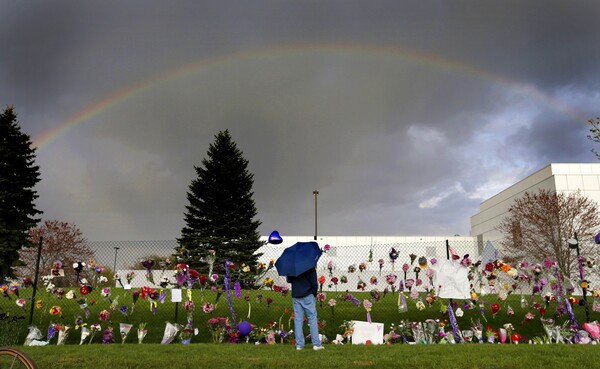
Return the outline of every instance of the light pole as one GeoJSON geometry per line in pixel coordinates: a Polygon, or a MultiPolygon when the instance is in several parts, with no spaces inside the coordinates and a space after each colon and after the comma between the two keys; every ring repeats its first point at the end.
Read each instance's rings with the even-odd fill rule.
{"type": "Polygon", "coordinates": [[[316,242],[317,238],[317,199],[319,192],[318,190],[314,190],[313,192],[315,204],[314,208],[315,214],[314,213],[315,224],[315,228],[314,239],[316,242]]]}
{"type": "Polygon", "coordinates": [[[115,251],[115,254],[113,268],[113,274],[116,274],[116,269],[117,255],[119,248],[120,250],[120,248],[116,246],[114,247],[115,251]]]}

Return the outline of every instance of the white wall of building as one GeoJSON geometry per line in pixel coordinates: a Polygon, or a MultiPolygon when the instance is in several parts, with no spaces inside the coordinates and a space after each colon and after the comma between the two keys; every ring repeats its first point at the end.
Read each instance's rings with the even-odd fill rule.
{"type": "Polygon", "coordinates": [[[471,217],[471,230],[470,234],[481,242],[498,240],[504,236],[496,228],[508,214],[508,210],[514,201],[526,192],[535,193],[542,189],[566,193],[570,193],[578,191],[583,195],[595,201],[600,204],[600,163],[552,163],[481,203],[479,212],[471,217]]]}

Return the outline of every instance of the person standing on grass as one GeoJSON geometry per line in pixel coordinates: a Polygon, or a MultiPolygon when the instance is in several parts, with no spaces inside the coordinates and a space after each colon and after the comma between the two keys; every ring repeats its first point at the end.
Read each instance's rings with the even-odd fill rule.
{"type": "Polygon", "coordinates": [[[294,324],[296,343],[296,350],[302,350],[305,345],[305,340],[303,330],[303,326],[304,316],[306,315],[309,326],[312,345],[314,350],[320,350],[324,349],[321,343],[318,330],[318,321],[316,307],[316,297],[318,289],[317,275],[314,267],[296,276],[288,276],[286,281],[292,285],[292,296],[294,312],[294,324]]]}

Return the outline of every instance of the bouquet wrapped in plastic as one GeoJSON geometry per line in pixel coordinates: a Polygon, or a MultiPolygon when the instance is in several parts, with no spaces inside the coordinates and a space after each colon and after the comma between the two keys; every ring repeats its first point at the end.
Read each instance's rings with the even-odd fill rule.
{"type": "Polygon", "coordinates": [[[86,339],[90,334],[90,330],[86,326],[82,326],[84,327],[81,327],[81,332],[80,345],[83,344],[86,339]]]}
{"type": "Polygon", "coordinates": [[[43,336],[41,332],[37,327],[32,325],[33,326],[29,326],[29,331],[26,337],[24,344],[24,346],[31,346],[33,341],[36,340],[41,340],[43,336]]]}
{"type": "Polygon", "coordinates": [[[120,333],[122,341],[123,344],[125,342],[126,338],[133,326],[132,324],[124,323],[120,323],[120,333]]]}
{"type": "Polygon", "coordinates": [[[67,338],[70,333],[71,326],[62,325],[59,330],[58,333],[57,345],[64,345],[67,338]]]}
{"type": "Polygon", "coordinates": [[[182,326],[176,323],[175,324],[168,322],[166,322],[165,330],[161,344],[170,344],[174,339],[178,333],[182,326]]]}
{"type": "Polygon", "coordinates": [[[146,325],[146,323],[140,323],[138,327],[137,334],[138,332],[138,344],[142,344],[145,337],[147,333],[147,330],[145,329],[146,325]]]}

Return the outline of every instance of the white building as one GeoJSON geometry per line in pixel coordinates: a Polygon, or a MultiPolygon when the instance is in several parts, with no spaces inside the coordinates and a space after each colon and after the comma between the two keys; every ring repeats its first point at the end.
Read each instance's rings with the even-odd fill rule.
{"type": "Polygon", "coordinates": [[[471,217],[471,235],[476,238],[480,245],[487,241],[493,241],[504,237],[496,228],[508,214],[508,210],[514,201],[526,192],[534,193],[542,189],[555,191],[561,193],[572,193],[577,191],[600,204],[600,163],[552,163],[481,203],[479,212],[471,217]]]}

